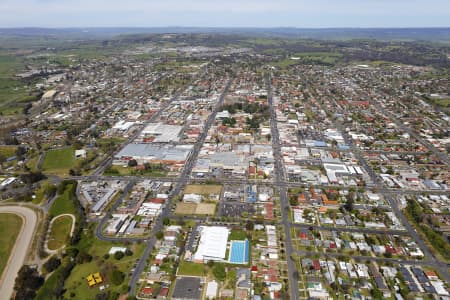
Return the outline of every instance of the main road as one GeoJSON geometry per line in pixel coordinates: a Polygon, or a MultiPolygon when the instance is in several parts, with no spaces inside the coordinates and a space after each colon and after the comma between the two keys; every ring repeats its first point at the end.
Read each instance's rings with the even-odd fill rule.
{"type": "Polygon", "coordinates": [[[17,238],[4,271],[0,279],[0,300],[9,300],[13,292],[15,279],[26,258],[30,246],[32,242],[38,219],[36,214],[32,209],[22,206],[0,206],[0,213],[8,213],[17,215],[21,217],[23,222],[21,230],[17,238]]]}
{"type": "Polygon", "coordinates": [[[299,299],[298,271],[295,262],[291,258],[294,251],[292,243],[289,216],[289,205],[286,187],[283,183],[285,182],[285,178],[284,169],[282,164],[281,145],[279,138],[279,134],[277,126],[275,106],[274,106],[271,88],[271,79],[269,74],[266,78],[267,91],[268,97],[268,102],[270,110],[270,120],[272,143],[273,153],[275,161],[275,186],[279,194],[282,217],[282,221],[285,237],[285,249],[287,260],[288,273],[289,283],[290,299],[299,299]]]}
{"type": "Polygon", "coordinates": [[[174,197],[180,194],[182,190],[188,181],[191,172],[201,148],[207,136],[209,128],[210,128],[214,121],[217,113],[223,103],[224,98],[227,93],[232,82],[232,79],[229,79],[213,111],[208,118],[201,134],[196,142],[192,151],[186,162],[182,173],[174,188],[169,195],[168,200],[161,214],[155,222],[152,230],[150,239],[148,239],[147,245],[142,256],[137,265],[131,277],[129,284],[130,294],[134,295],[137,284],[142,273],[147,263],[147,261],[156,243],[156,233],[163,230],[163,219],[170,216],[170,208],[174,197]]]}
{"type": "MultiPolygon", "coordinates": [[[[122,180],[139,182],[149,180],[165,182],[172,182],[174,183],[179,181],[179,177],[156,177],[141,175],[113,176],[113,175],[87,175],[83,176],[72,176],[65,178],[69,180],[86,181],[99,181],[122,180]]],[[[409,195],[436,194],[441,194],[445,195],[448,194],[448,190],[418,189],[387,188],[383,186],[377,186],[379,193],[396,195],[400,194],[409,195]]],[[[242,184],[264,186],[272,186],[276,179],[259,180],[261,179],[243,179],[223,178],[216,181],[221,184],[230,185],[242,184]]],[[[308,188],[312,187],[322,189],[358,188],[354,186],[346,186],[337,184],[319,185],[312,185],[302,182],[286,181],[278,182],[278,184],[289,188],[308,188]]],[[[215,181],[208,178],[198,178],[188,177],[187,181],[191,183],[211,183],[215,181]]],[[[11,192],[20,191],[22,188],[10,190],[11,192]]]]}

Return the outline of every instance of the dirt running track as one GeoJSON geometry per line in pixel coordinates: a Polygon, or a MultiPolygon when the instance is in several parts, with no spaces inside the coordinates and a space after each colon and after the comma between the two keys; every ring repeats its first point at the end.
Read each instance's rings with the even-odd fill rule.
{"type": "Polygon", "coordinates": [[[0,278],[0,300],[9,300],[13,291],[15,279],[26,258],[27,253],[32,242],[37,223],[37,215],[32,209],[20,206],[0,206],[0,213],[10,213],[15,214],[21,217],[23,221],[22,227],[15,244],[11,252],[11,255],[2,275],[0,278]]]}

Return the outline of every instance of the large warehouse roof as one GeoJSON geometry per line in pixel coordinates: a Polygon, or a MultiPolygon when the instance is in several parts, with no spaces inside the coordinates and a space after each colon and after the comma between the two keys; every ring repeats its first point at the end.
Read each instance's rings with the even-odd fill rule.
{"type": "Polygon", "coordinates": [[[181,146],[164,145],[164,146],[148,144],[127,144],[116,156],[116,158],[129,157],[145,159],[162,160],[169,160],[182,161],[186,159],[189,153],[193,146],[179,145],[181,146]]]}
{"type": "Polygon", "coordinates": [[[142,136],[153,136],[157,137],[152,141],[156,143],[158,142],[162,143],[177,142],[180,140],[180,134],[184,126],[173,125],[169,125],[160,123],[149,123],[141,133],[142,136]]]}
{"type": "Polygon", "coordinates": [[[211,260],[223,260],[225,259],[229,229],[225,227],[215,226],[202,226],[199,228],[201,235],[199,245],[197,250],[194,256],[194,260],[200,262],[211,260]]]}

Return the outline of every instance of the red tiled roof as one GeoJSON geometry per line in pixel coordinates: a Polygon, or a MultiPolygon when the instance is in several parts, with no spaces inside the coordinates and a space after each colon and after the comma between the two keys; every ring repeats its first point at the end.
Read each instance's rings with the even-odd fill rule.
{"type": "Polygon", "coordinates": [[[318,260],[313,260],[313,266],[315,270],[320,270],[320,264],[318,260]]]}
{"type": "Polygon", "coordinates": [[[159,296],[167,297],[167,296],[169,292],[169,288],[162,288],[160,291],[159,296]]]}
{"type": "Polygon", "coordinates": [[[159,198],[152,198],[151,200],[150,198],[148,202],[153,203],[161,204],[165,203],[165,199],[159,198]]]}
{"type": "Polygon", "coordinates": [[[145,295],[149,295],[153,294],[153,289],[150,287],[144,287],[141,289],[141,293],[145,295]]]}

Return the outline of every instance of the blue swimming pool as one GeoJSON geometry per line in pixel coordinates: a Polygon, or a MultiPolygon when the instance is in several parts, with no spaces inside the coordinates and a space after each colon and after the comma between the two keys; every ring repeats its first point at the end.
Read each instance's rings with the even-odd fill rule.
{"type": "Polygon", "coordinates": [[[230,252],[229,261],[230,263],[239,264],[246,264],[248,263],[249,253],[249,242],[250,241],[246,240],[241,241],[233,240],[232,242],[231,240],[230,252]]]}

